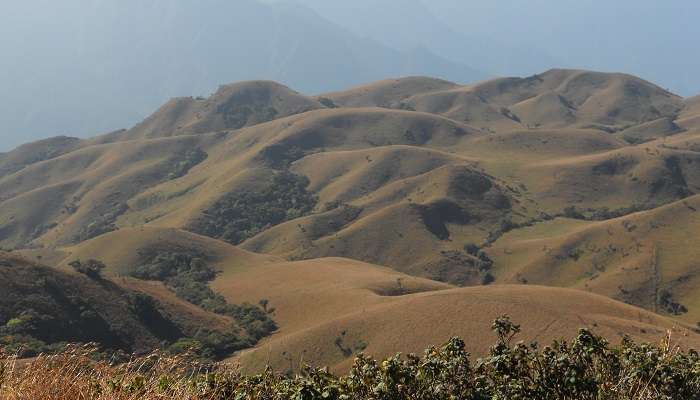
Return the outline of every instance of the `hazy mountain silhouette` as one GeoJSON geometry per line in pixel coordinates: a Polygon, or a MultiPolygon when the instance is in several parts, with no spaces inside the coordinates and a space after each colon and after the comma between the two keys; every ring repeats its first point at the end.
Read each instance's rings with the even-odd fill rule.
{"type": "MultiPolygon", "coordinates": [[[[393,48],[407,50],[419,47],[424,47],[444,58],[499,75],[515,75],[532,74],[559,64],[562,62],[536,46],[515,43],[511,40],[496,40],[483,32],[471,29],[471,21],[465,19],[457,30],[439,19],[427,5],[419,0],[360,0],[349,2],[341,2],[322,0],[291,0],[313,9],[326,18],[350,30],[357,35],[373,39],[393,48]]],[[[454,8],[465,8],[464,3],[454,8]]]]}
{"type": "Polygon", "coordinates": [[[530,74],[553,66],[633,73],[685,96],[693,95],[700,91],[700,78],[693,72],[700,68],[700,27],[696,22],[700,9],[700,3],[692,0],[682,0],[661,3],[654,0],[586,1],[582,2],[541,0],[526,1],[514,0],[360,0],[349,2],[317,0],[294,0],[313,8],[323,16],[355,32],[398,48],[422,45],[443,57],[500,75],[515,76],[530,74]]]}
{"type": "Polygon", "coordinates": [[[254,79],[274,79],[306,93],[335,90],[370,80],[403,75],[431,75],[462,82],[485,78],[486,74],[441,58],[425,50],[400,51],[355,35],[320,17],[312,11],[297,5],[270,5],[251,0],[224,1],[210,0],[196,2],[155,0],[118,2],[69,0],[59,3],[40,1],[6,7],[0,28],[4,54],[0,83],[7,94],[0,102],[0,118],[3,122],[1,150],[7,150],[22,142],[60,134],[81,136],[130,126],[169,97],[194,94],[209,95],[220,82],[254,79]]]}

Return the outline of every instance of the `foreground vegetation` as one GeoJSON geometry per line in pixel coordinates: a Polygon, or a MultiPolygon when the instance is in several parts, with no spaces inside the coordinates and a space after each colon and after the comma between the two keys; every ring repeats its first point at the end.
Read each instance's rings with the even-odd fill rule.
{"type": "Polygon", "coordinates": [[[279,375],[270,370],[256,376],[244,376],[228,365],[206,365],[193,362],[184,355],[172,356],[157,354],[120,364],[94,360],[92,347],[70,348],[57,355],[40,357],[24,365],[7,355],[0,357],[0,398],[9,400],[32,399],[60,400],[71,399],[367,399],[560,399],[700,399],[700,355],[695,351],[685,351],[671,345],[670,337],[658,345],[638,344],[626,339],[617,347],[586,330],[581,330],[573,342],[560,341],[539,349],[536,344],[513,343],[520,329],[504,316],[494,322],[493,327],[498,339],[486,357],[471,362],[463,341],[455,337],[439,348],[428,348],[422,357],[398,355],[380,362],[359,354],[349,373],[338,377],[325,370],[305,366],[300,374],[293,376],[279,375]]]}

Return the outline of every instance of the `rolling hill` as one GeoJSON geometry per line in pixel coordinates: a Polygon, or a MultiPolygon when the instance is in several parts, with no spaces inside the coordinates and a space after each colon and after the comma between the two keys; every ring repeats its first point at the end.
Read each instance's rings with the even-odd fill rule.
{"type": "Polygon", "coordinates": [[[257,347],[234,357],[253,370],[268,362],[280,369],[294,368],[300,357],[342,369],[355,352],[365,349],[381,356],[398,351],[414,351],[457,334],[474,338],[470,351],[481,353],[492,338],[483,335],[488,322],[502,312],[521,317],[527,337],[545,341],[574,333],[579,326],[590,326],[611,339],[626,334],[649,341],[674,327],[693,345],[700,312],[693,241],[700,229],[697,212],[700,208],[700,139],[698,98],[684,99],[631,75],[556,69],[526,78],[500,78],[465,86],[430,77],[393,78],[311,98],[272,81],[251,81],[225,85],[209,98],[176,98],[132,128],[86,139],[60,137],[24,145],[0,156],[0,246],[67,274],[72,260],[100,259],[107,265],[104,273],[124,290],[139,289],[171,306],[174,314],[200,311],[209,318],[222,318],[195,306],[229,310],[242,303],[260,304],[280,328],[257,347]],[[200,261],[207,265],[206,282],[196,281],[210,301],[230,302],[217,308],[197,298],[190,304],[173,295],[173,271],[196,269],[200,261]]]}
{"type": "Polygon", "coordinates": [[[346,371],[351,365],[355,354],[361,351],[371,355],[388,356],[398,352],[417,353],[433,343],[441,343],[456,335],[466,339],[468,351],[478,357],[486,354],[493,341],[490,327],[493,320],[501,315],[522,316],[523,332],[519,339],[547,343],[554,339],[574,336],[580,327],[585,327],[618,343],[625,334],[638,340],[655,341],[669,330],[683,345],[696,347],[699,343],[698,335],[672,320],[604,297],[574,290],[531,286],[516,286],[501,285],[489,287],[475,287],[423,293],[392,298],[378,305],[327,320],[317,325],[308,324],[304,330],[285,332],[284,328],[255,349],[241,353],[236,359],[249,372],[260,371],[267,364],[279,371],[296,371],[303,362],[331,366],[334,371],[346,371]]]}
{"type": "Polygon", "coordinates": [[[99,343],[103,348],[144,354],[152,351],[165,343],[172,343],[182,338],[194,335],[201,326],[207,326],[214,330],[225,330],[235,322],[231,319],[206,312],[176,298],[154,285],[145,285],[136,281],[99,279],[87,277],[73,272],[63,272],[44,265],[38,264],[18,255],[2,252],[0,256],[0,268],[2,296],[0,300],[0,326],[3,334],[2,345],[11,347],[17,352],[32,356],[34,351],[45,351],[44,346],[70,342],[87,343],[99,343]]]}
{"type": "MultiPolygon", "coordinates": [[[[147,233],[129,232],[110,233],[71,249],[65,260],[89,256],[107,242],[112,244],[105,260],[127,260],[124,265],[134,265],[155,249],[181,252],[198,251],[212,255],[212,260],[222,271],[211,286],[233,303],[255,302],[264,298],[280,329],[255,348],[238,353],[229,360],[240,364],[244,372],[260,372],[267,364],[280,372],[295,371],[305,362],[330,366],[336,371],[346,371],[356,353],[363,351],[377,356],[421,350],[432,343],[440,343],[455,335],[468,338],[468,350],[477,356],[485,353],[493,339],[489,333],[490,322],[502,314],[517,316],[525,327],[521,339],[544,342],[573,335],[583,326],[616,342],[626,335],[638,340],[657,341],[670,331],[678,344],[685,346],[700,346],[700,338],[692,326],[604,297],[577,290],[528,285],[498,285],[461,288],[400,273],[388,268],[343,258],[323,258],[291,262],[243,252],[230,245],[211,239],[195,237],[184,231],[146,229],[147,233]],[[140,241],[147,236],[149,243],[140,241]]],[[[116,282],[149,294],[162,301],[179,301],[157,284],[119,277],[116,282]]],[[[111,270],[111,274],[127,272],[111,270]]]]}

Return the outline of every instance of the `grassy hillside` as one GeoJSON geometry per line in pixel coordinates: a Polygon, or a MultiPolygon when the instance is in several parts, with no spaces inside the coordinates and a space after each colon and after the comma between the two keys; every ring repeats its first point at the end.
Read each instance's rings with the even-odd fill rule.
{"type": "Polygon", "coordinates": [[[695,170],[696,152],[667,144],[667,140],[693,134],[674,121],[694,109],[694,100],[683,100],[645,81],[627,75],[568,70],[552,70],[532,77],[499,79],[464,87],[440,80],[419,77],[385,81],[311,99],[273,82],[249,82],[224,86],[209,99],[175,99],[133,129],[73,144],[77,149],[62,147],[43,157],[21,161],[22,151],[2,157],[17,170],[0,178],[0,244],[13,248],[71,246],[123,228],[151,227],[188,230],[260,251],[294,259],[341,255],[388,266],[415,275],[466,285],[490,281],[489,271],[464,249],[468,244],[483,248],[505,232],[559,215],[572,205],[591,214],[611,216],[670,203],[695,193],[698,184],[695,170]],[[477,115],[476,119],[458,117],[461,109],[477,115]],[[552,110],[553,106],[568,108],[563,114],[552,110]]]}
{"type": "Polygon", "coordinates": [[[330,99],[337,98],[341,102],[358,106],[380,106],[379,99],[385,104],[401,105],[406,108],[435,113],[482,128],[498,131],[506,129],[560,127],[586,127],[591,126],[606,130],[614,130],[654,120],[664,116],[676,116],[683,107],[683,100],[653,84],[632,76],[621,74],[609,74],[585,71],[555,69],[526,78],[501,78],[464,87],[446,87],[442,90],[437,90],[435,85],[424,91],[420,91],[407,98],[384,83],[351,91],[359,99],[351,103],[344,94],[330,94],[330,99]],[[391,100],[386,100],[387,92],[400,94],[391,100]]]}
{"type": "Polygon", "coordinates": [[[386,80],[312,98],[275,83],[258,81],[226,85],[209,98],[174,98],[135,128],[83,140],[62,137],[23,146],[0,156],[0,247],[72,274],[71,261],[97,259],[108,265],[104,272],[122,291],[139,290],[157,298],[180,325],[191,319],[230,320],[255,341],[272,332],[272,319],[280,330],[254,349],[235,356],[246,368],[257,369],[267,362],[285,370],[301,356],[342,369],[349,366],[351,355],[364,348],[382,357],[406,349],[415,351],[456,334],[473,337],[470,350],[483,354],[489,341],[478,336],[498,313],[528,315],[526,337],[547,340],[574,335],[576,327],[587,326],[612,340],[623,334],[652,341],[669,328],[693,329],[700,320],[693,239],[700,230],[696,211],[700,209],[700,131],[697,126],[698,98],[683,99],[641,79],[627,75],[573,70],[553,70],[525,78],[501,78],[467,86],[421,77],[386,80]]]}
{"type": "Polygon", "coordinates": [[[526,321],[522,339],[546,343],[553,339],[574,336],[579,327],[587,327],[615,342],[620,341],[624,334],[645,341],[658,341],[669,328],[675,331],[674,336],[687,341],[687,345],[696,346],[697,336],[690,327],[652,313],[599,296],[572,290],[531,286],[502,286],[498,285],[437,291],[387,298],[375,305],[358,307],[354,313],[338,314],[333,318],[319,318],[316,324],[305,321],[304,329],[286,331],[284,323],[281,330],[253,350],[241,353],[236,359],[248,371],[259,371],[269,364],[277,370],[295,370],[305,361],[319,366],[328,365],[337,371],[345,371],[351,366],[354,355],[360,352],[383,358],[396,352],[419,352],[431,343],[444,341],[453,336],[467,337],[467,351],[478,356],[486,354],[492,341],[488,331],[492,320],[502,314],[519,315],[526,321]]]}
{"type": "Polygon", "coordinates": [[[121,140],[195,134],[242,128],[275,119],[324,107],[320,103],[275,82],[259,81],[253,81],[221,86],[210,98],[178,98],[171,100],[141,123],[131,129],[116,136],[121,140]]]}
{"type": "Polygon", "coordinates": [[[0,329],[2,333],[2,345],[24,356],[32,356],[39,352],[56,350],[66,343],[97,343],[106,350],[145,353],[161,347],[165,343],[174,343],[181,339],[195,335],[200,326],[207,326],[214,330],[226,331],[236,324],[234,320],[204,312],[158,291],[122,280],[111,280],[97,276],[85,276],[71,272],[61,272],[10,253],[0,253],[0,288],[3,294],[0,298],[0,329]]]}
{"type": "Polygon", "coordinates": [[[679,122],[682,126],[688,129],[695,129],[700,127],[700,96],[694,96],[696,97],[689,98],[685,100],[685,108],[680,115],[679,122]]]}
{"type": "Polygon", "coordinates": [[[507,234],[494,244],[489,253],[495,261],[494,267],[495,275],[503,281],[574,287],[596,292],[658,312],[673,315],[694,325],[700,318],[694,289],[697,284],[694,271],[698,255],[692,243],[698,222],[697,208],[700,204],[698,195],[657,209],[635,213],[624,217],[603,221],[582,221],[562,218],[507,234]]]}

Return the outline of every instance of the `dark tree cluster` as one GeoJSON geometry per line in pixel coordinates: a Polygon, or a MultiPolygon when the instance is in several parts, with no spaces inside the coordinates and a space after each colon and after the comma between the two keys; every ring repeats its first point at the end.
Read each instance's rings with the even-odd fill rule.
{"type": "Polygon", "coordinates": [[[260,190],[256,191],[239,191],[230,193],[205,211],[203,216],[189,228],[194,232],[226,241],[233,244],[237,244],[275,225],[309,214],[317,204],[317,198],[306,190],[309,183],[308,178],[285,171],[276,172],[270,183],[260,190]]]}
{"type": "Polygon", "coordinates": [[[222,358],[234,351],[253,346],[257,341],[278,329],[272,318],[265,302],[265,309],[251,304],[231,304],[221,295],[212,290],[208,283],[216,278],[217,272],[202,258],[183,253],[161,252],[152,257],[151,261],[135,268],[131,275],[139,279],[161,281],[178,297],[203,309],[218,314],[232,317],[244,332],[234,329],[224,332],[202,328],[191,338],[183,338],[171,347],[172,351],[179,352],[186,348],[193,348],[201,355],[208,358],[222,358]]]}

